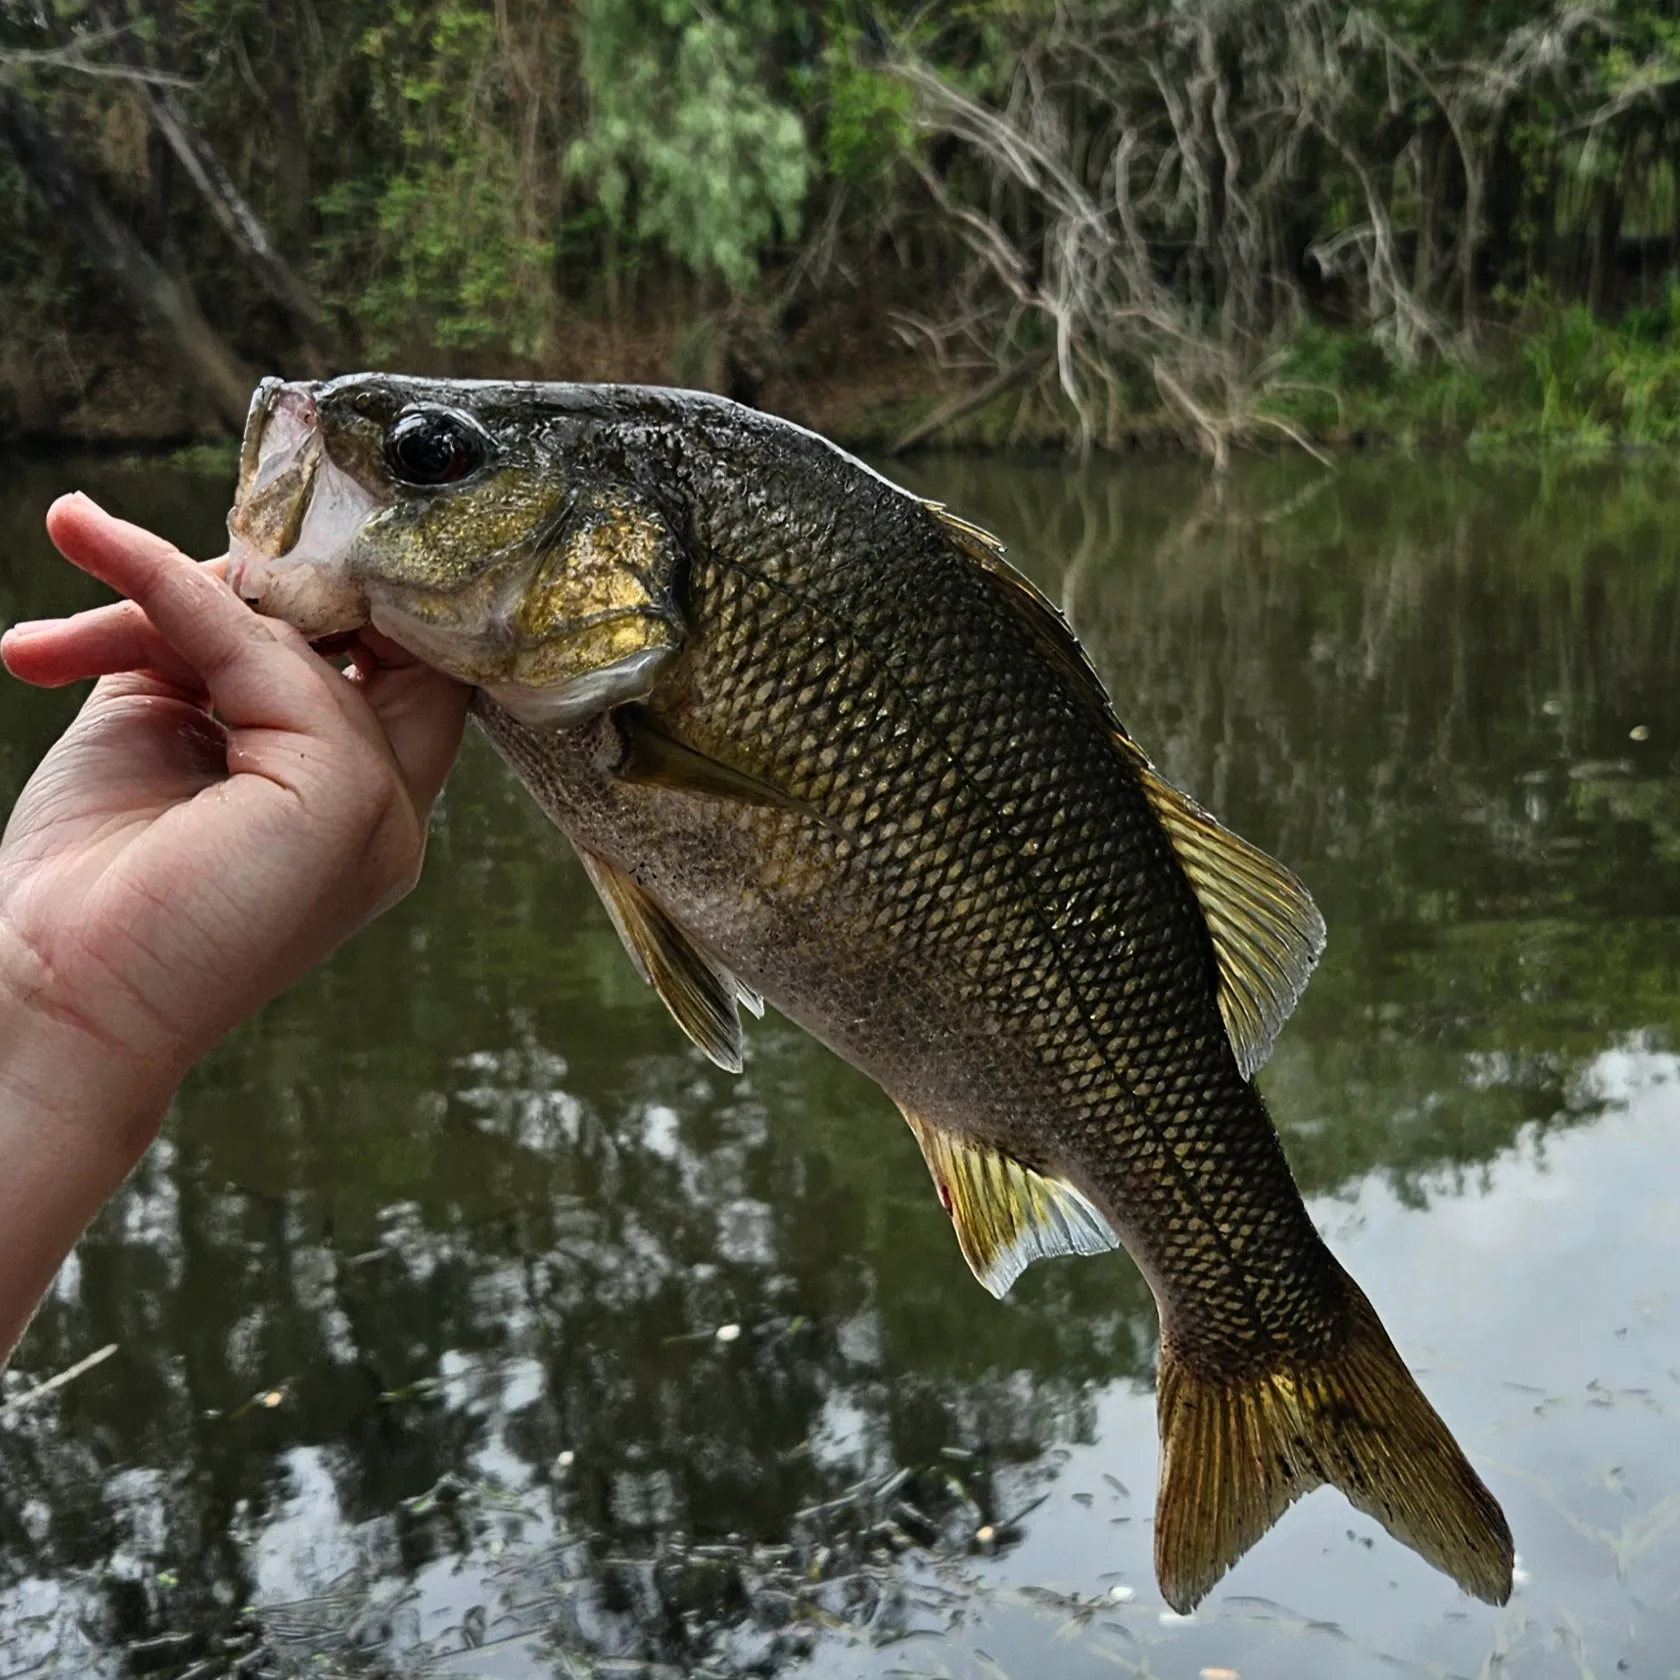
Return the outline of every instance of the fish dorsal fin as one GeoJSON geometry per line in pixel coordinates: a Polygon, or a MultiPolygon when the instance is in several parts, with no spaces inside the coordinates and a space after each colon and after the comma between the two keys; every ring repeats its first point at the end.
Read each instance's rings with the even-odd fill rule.
{"type": "Polygon", "coordinates": [[[1263,1064],[1278,1033],[1294,1007],[1325,944],[1325,922],[1303,884],[1288,869],[1226,828],[1143,761],[1138,772],[1147,796],[1166,829],[1203,912],[1218,960],[1218,1003],[1239,1069],[1246,1080],[1263,1064]]]}
{"type": "Polygon", "coordinates": [[[1004,588],[1001,597],[1072,684],[1075,695],[1098,710],[1117,742],[1135,766],[1145,792],[1168,833],[1206,919],[1218,961],[1220,1009],[1241,1074],[1249,1079],[1262,1063],[1303,990],[1325,942],[1325,923],[1304,886],[1291,872],[1229,830],[1161,776],[1118,721],[1103,685],[1060,612],[1005,560],[998,540],[934,502],[925,505],[951,543],[1004,588]]]}
{"type": "Polygon", "coordinates": [[[729,1072],[741,1072],[743,1039],[737,1005],[742,1005],[761,1016],[764,1001],[724,967],[700,950],[687,933],[625,872],[591,852],[578,847],[580,857],[636,967],[652,985],[686,1035],[715,1063],[729,1072]]]}
{"type": "Polygon", "coordinates": [[[1066,1181],[1035,1171],[996,1149],[931,1124],[900,1103],[901,1111],[917,1138],[942,1201],[951,1217],[962,1252],[978,1281],[999,1299],[1033,1259],[1064,1254],[1097,1254],[1119,1247],[1119,1240],[1104,1216],[1084,1194],[1066,1181]]]}
{"type": "Polygon", "coordinates": [[[923,504],[949,542],[972,561],[996,587],[1000,601],[1039,644],[1055,666],[1068,678],[1078,698],[1095,709],[1119,736],[1131,745],[1115,716],[1105,687],[1062,614],[1005,556],[1004,544],[990,533],[950,512],[943,504],[930,501],[923,504]]]}

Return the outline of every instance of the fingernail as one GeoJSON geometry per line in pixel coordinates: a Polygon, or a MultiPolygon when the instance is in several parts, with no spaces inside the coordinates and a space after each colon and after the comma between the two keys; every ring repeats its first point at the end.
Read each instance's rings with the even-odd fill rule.
{"type": "Polygon", "coordinates": [[[20,622],[11,626],[5,632],[6,636],[25,637],[42,634],[60,629],[69,622],[67,618],[47,618],[39,620],[20,622]]]}

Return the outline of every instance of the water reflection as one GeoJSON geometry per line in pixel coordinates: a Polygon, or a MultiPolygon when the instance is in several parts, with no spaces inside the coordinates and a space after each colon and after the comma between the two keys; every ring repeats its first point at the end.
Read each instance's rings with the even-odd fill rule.
{"type": "MultiPolygon", "coordinates": [[[[731,1080],[690,1051],[630,969],[571,857],[484,751],[470,751],[443,804],[427,879],[412,900],[240,1034],[192,1078],[155,1153],[87,1240],[23,1347],[6,1395],[114,1340],[120,1353],[58,1396],[0,1422],[0,1676],[52,1661],[68,1673],[148,1664],[155,1673],[414,1672],[490,1674],[868,1672],[1040,1673],[1356,1673],[1387,1659],[1472,1670],[1500,1650],[1526,1674],[1603,1666],[1680,1628],[1653,1585],[1675,1569],[1666,1405],[1680,1332],[1668,1298],[1680,841],[1676,475],[1657,465],[1549,470],[1354,461],[1332,479],[1290,464],[1257,465],[1216,496],[1189,473],[922,462],[914,483],[995,529],[1067,608],[1134,732],[1180,782],[1307,876],[1330,922],[1331,950],[1263,1078],[1298,1174],[1346,1257],[1510,1510],[1531,1579],[1505,1613],[1473,1607],[1329,1493],[1308,1500],[1188,1625],[1162,1624],[1147,1561],[1154,1472],[1151,1303],[1125,1258],[1036,1267],[1000,1307],[969,1280],[907,1130],[869,1084],[774,1018],[752,1032],[746,1076],[731,1080]]],[[[97,592],[46,559],[38,519],[50,494],[74,482],[203,551],[215,546],[225,484],[84,461],[9,467],[0,499],[0,605],[9,617],[58,611],[97,592]]],[[[0,784],[12,791],[62,723],[68,699],[6,690],[0,784]]]]}

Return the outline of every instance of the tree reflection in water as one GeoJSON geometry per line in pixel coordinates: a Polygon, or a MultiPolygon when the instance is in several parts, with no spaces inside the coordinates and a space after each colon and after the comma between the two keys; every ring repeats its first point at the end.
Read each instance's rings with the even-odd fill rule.
{"type": "MultiPolygon", "coordinates": [[[[1154,1320],[1146,1289],[1125,1258],[1037,1267],[1001,1308],[969,1281],[910,1136],[871,1085],[774,1017],[751,1034],[747,1075],[730,1080],[689,1051],[624,959],[575,862],[476,742],[442,807],[426,879],[414,898],[227,1044],[185,1087],[161,1144],[89,1236],[23,1345],[8,1396],[112,1340],[120,1353],[56,1397],[0,1423],[0,1674],[55,1660],[62,1672],[411,1672],[429,1651],[477,1649],[461,1673],[593,1673],[584,1660],[668,1664],[673,1672],[770,1673],[854,1639],[861,1650],[964,1615],[973,1571],[1055,1471],[1058,1451],[1094,1436],[1099,1395],[1151,1381],[1154,1320]]],[[[1188,470],[923,461],[913,483],[994,528],[1068,610],[1133,732],[1178,781],[1309,879],[1331,926],[1331,952],[1263,1079],[1304,1189],[1333,1193],[1377,1174],[1415,1200],[1448,1169],[1472,1179],[1527,1126],[1569,1127],[1601,1106],[1581,1068],[1630,1031],[1672,1042],[1674,909],[1680,902],[1680,783],[1675,780],[1678,505],[1658,468],[1483,469],[1385,459],[1318,469],[1258,463],[1212,493],[1188,470]]],[[[9,616],[62,611],[77,589],[35,535],[48,494],[74,480],[209,552],[227,489],[221,482],[47,462],[9,480],[0,510],[9,616]]],[[[70,703],[9,687],[0,773],[14,792],[70,703]]]]}

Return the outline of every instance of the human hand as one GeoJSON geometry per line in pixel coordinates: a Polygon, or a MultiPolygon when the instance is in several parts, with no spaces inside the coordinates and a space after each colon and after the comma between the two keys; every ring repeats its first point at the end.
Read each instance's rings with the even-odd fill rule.
{"type": "Polygon", "coordinates": [[[253,615],[221,581],[164,542],[76,497],[59,500],[47,517],[53,541],[71,561],[132,598],[130,604],[7,632],[0,653],[12,673],[39,686],[103,676],[69,731],[50,751],[19,799],[0,843],[0,984],[55,1034],[81,1034],[83,1054],[113,1058],[140,1088],[166,1096],[183,1072],[220,1038],[415,883],[423,854],[428,812],[457,751],[469,692],[384,642],[373,655],[364,643],[349,680],[288,627],[253,615]]]}
{"type": "MultiPolygon", "coordinates": [[[[0,1118],[0,1260],[11,1273],[30,1183],[45,1193],[80,1171],[85,1207],[63,1249],[150,1140],[179,1078],[218,1040],[415,883],[430,809],[458,750],[469,692],[370,633],[352,648],[353,673],[341,673],[289,627],[254,615],[209,566],[197,566],[160,538],[109,517],[83,497],[65,497],[47,515],[50,535],[67,558],[130,598],[128,603],[8,631],[0,655],[14,675],[39,686],[102,677],[67,733],[51,749],[18,799],[0,845],[0,1091],[12,1100],[0,1118]]],[[[0,1284],[0,1359],[8,1345],[4,1284],[0,1284]]]]}

